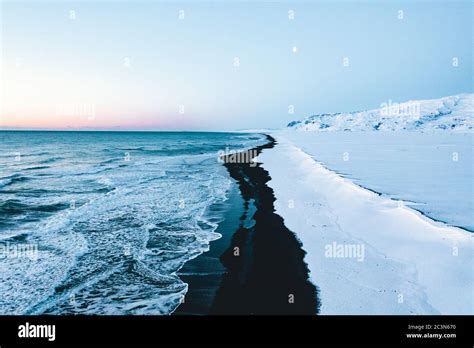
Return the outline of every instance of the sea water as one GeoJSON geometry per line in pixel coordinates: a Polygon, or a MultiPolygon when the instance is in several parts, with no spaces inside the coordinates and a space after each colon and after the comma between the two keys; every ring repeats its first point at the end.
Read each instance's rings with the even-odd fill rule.
{"type": "Polygon", "coordinates": [[[265,142],[263,135],[238,133],[165,132],[52,132],[2,131],[0,135],[0,245],[0,314],[169,314],[178,306],[188,286],[175,274],[186,262],[209,249],[209,242],[220,237],[215,231],[219,217],[208,218],[209,207],[225,200],[232,181],[217,154],[226,149],[247,149],[265,142]],[[33,250],[36,255],[22,254],[22,250],[33,250]]]}

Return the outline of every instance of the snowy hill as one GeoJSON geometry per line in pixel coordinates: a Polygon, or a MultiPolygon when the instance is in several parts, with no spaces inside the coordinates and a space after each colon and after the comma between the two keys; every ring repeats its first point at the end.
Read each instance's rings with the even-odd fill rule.
{"type": "Polygon", "coordinates": [[[381,108],[367,111],[329,114],[319,114],[308,117],[302,121],[292,121],[286,126],[290,129],[310,131],[370,131],[421,130],[450,130],[460,132],[474,132],[474,94],[467,93],[458,95],[428,100],[415,100],[402,103],[395,103],[391,101],[381,104],[381,108]]]}

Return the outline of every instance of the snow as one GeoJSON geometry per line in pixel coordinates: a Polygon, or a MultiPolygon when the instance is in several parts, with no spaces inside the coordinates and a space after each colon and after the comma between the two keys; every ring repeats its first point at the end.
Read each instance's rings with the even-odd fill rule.
{"type": "Polygon", "coordinates": [[[407,131],[385,132],[305,132],[285,131],[279,133],[324,166],[359,185],[382,194],[392,199],[403,200],[406,204],[432,218],[451,225],[474,231],[473,187],[474,177],[473,133],[445,132],[415,132],[407,131]]]}
{"type": "Polygon", "coordinates": [[[296,130],[313,131],[392,131],[400,130],[433,131],[449,130],[459,132],[472,132],[474,128],[474,94],[465,93],[457,95],[428,100],[413,100],[399,103],[389,100],[381,104],[380,108],[367,111],[342,113],[313,115],[301,121],[293,121],[288,124],[288,128],[296,130]]]}
{"type": "MultiPolygon", "coordinates": [[[[296,234],[306,252],[305,260],[309,266],[311,279],[320,289],[321,314],[473,314],[473,259],[474,255],[473,234],[464,230],[434,221],[407,206],[404,202],[381,196],[362,187],[328,169],[292,142],[305,132],[295,132],[294,139],[285,132],[272,133],[279,143],[272,149],[265,150],[257,157],[272,178],[268,184],[275,192],[277,213],[284,218],[286,226],[296,234]]],[[[460,97],[457,105],[463,104],[460,97]]],[[[324,148],[318,154],[324,153],[324,148]]]]}

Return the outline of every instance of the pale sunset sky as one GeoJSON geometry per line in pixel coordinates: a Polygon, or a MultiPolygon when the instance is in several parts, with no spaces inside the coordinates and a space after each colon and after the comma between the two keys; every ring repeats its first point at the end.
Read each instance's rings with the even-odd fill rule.
{"type": "Polygon", "coordinates": [[[318,113],[365,110],[379,107],[384,102],[434,98],[472,91],[472,15],[471,1],[331,1],[40,1],[3,1],[1,5],[1,105],[0,128],[43,129],[192,130],[225,130],[284,127],[289,121],[318,113]],[[288,113],[290,104],[295,114],[288,113]]]}

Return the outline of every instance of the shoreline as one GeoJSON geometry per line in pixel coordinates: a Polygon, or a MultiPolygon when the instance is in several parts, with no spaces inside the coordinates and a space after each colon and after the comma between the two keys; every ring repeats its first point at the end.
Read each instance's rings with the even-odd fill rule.
{"type": "Polygon", "coordinates": [[[468,314],[472,305],[472,279],[469,275],[469,266],[472,262],[472,234],[459,229],[430,220],[412,208],[370,191],[328,169],[291,141],[277,134],[278,143],[275,151],[264,152],[259,156],[264,168],[272,174],[272,181],[267,184],[273,188],[277,199],[276,204],[278,213],[284,218],[287,226],[297,234],[307,252],[307,262],[313,282],[317,283],[321,302],[320,315],[403,315],[468,314]],[[285,202],[296,197],[293,209],[285,202]],[[298,179],[289,186],[289,177],[298,179]],[[441,284],[439,279],[450,279],[441,284]],[[338,247],[351,247],[350,251],[338,247]],[[349,287],[352,291],[340,291],[349,287]]]}
{"type": "MultiPolygon", "coordinates": [[[[266,315],[270,314],[291,315],[312,315],[317,314],[319,306],[316,287],[309,281],[309,270],[304,260],[305,252],[295,234],[286,228],[282,218],[275,213],[275,196],[272,189],[265,184],[272,179],[266,170],[262,168],[260,163],[234,163],[228,155],[224,157],[224,164],[233,180],[237,182],[240,201],[231,193],[224,221],[220,222],[218,231],[223,237],[211,243],[209,251],[188,262],[178,274],[182,280],[189,285],[184,301],[172,315],[203,315],[207,314],[220,315],[266,315]],[[235,224],[236,213],[240,216],[235,224]],[[229,231],[230,226],[234,226],[233,230],[229,231]],[[240,203],[241,209],[237,209],[240,203]]],[[[253,158],[259,155],[263,150],[273,148],[277,141],[267,134],[268,143],[246,150],[246,158],[253,158]]]]}
{"type": "Polygon", "coordinates": [[[234,182],[231,187],[228,199],[223,202],[211,205],[210,210],[213,213],[219,213],[224,215],[224,218],[218,222],[218,226],[215,232],[221,234],[220,238],[210,242],[208,251],[185,263],[184,265],[177,273],[180,279],[188,285],[188,290],[183,301],[175,310],[171,315],[198,315],[208,313],[226,270],[219,258],[231,242],[233,229],[239,225],[239,221],[243,211],[243,200],[240,194],[237,183],[234,182]]]}

